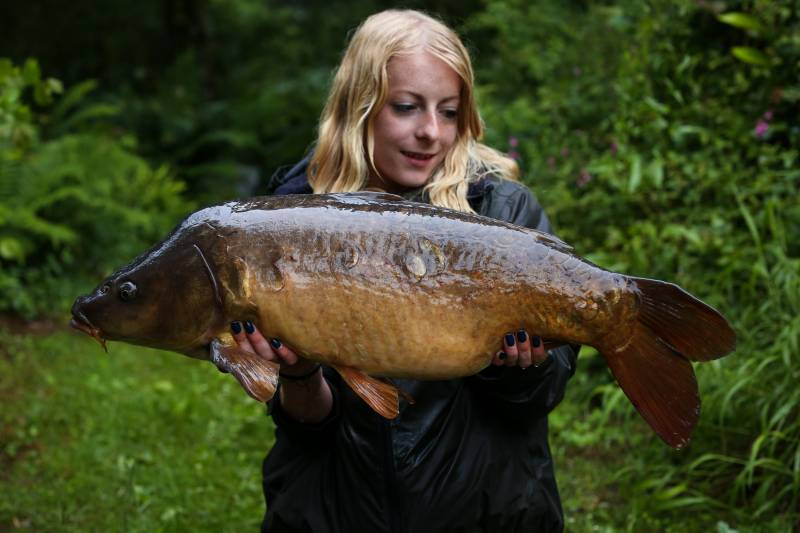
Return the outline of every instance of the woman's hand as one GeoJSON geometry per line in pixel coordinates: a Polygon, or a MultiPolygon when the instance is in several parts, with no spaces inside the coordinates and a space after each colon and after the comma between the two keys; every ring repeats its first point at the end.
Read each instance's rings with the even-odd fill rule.
{"type": "Polygon", "coordinates": [[[518,367],[525,369],[531,366],[539,366],[549,356],[544,348],[544,344],[542,340],[539,336],[529,336],[525,330],[521,329],[515,333],[510,332],[504,335],[502,342],[503,349],[493,356],[492,364],[497,366],[518,367]]]}
{"type": "Polygon", "coordinates": [[[274,338],[268,341],[250,321],[243,322],[235,321],[231,323],[231,330],[234,338],[242,349],[255,353],[263,358],[281,365],[280,373],[285,376],[301,376],[309,373],[317,367],[317,363],[304,358],[300,357],[278,339],[274,338]]]}
{"type": "Polygon", "coordinates": [[[235,321],[230,324],[233,337],[242,349],[250,351],[266,359],[280,364],[280,404],[283,411],[290,417],[302,423],[314,423],[322,421],[331,413],[333,402],[331,390],[317,363],[299,356],[277,338],[267,340],[250,321],[244,322],[235,321]]]}

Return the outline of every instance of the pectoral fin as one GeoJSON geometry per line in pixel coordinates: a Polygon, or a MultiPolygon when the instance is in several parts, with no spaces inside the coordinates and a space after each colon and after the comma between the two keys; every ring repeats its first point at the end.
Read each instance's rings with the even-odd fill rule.
{"type": "Polygon", "coordinates": [[[260,402],[265,402],[271,399],[277,389],[279,368],[278,364],[264,359],[254,353],[243,350],[236,345],[227,345],[216,339],[211,344],[211,361],[216,364],[218,368],[232,374],[251,397],[260,402]]]}
{"type": "Polygon", "coordinates": [[[385,418],[390,419],[396,418],[399,412],[399,408],[398,389],[393,385],[379,379],[371,377],[359,370],[352,367],[342,366],[333,366],[344,380],[358,396],[362,398],[372,409],[385,418]]]}

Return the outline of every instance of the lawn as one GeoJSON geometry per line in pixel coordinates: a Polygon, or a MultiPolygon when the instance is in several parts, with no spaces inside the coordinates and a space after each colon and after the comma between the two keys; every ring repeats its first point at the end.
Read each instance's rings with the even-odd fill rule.
{"type": "Polygon", "coordinates": [[[39,531],[179,531],[183,530],[232,531],[257,530],[263,511],[260,481],[260,462],[273,439],[273,429],[263,407],[248,398],[231,377],[219,373],[210,365],[175,355],[111,342],[107,356],[94,340],[65,331],[47,334],[16,336],[0,333],[0,395],[3,407],[0,422],[0,530],[24,526],[39,531]]]}
{"type": "MultiPolygon", "coordinates": [[[[111,343],[107,355],[93,339],[57,327],[12,334],[0,328],[0,397],[3,406],[0,421],[0,531],[21,528],[43,531],[256,531],[263,512],[259,466],[273,439],[273,427],[262,406],[249,399],[230,376],[219,373],[209,364],[164,352],[111,343]]],[[[727,530],[727,523],[711,508],[707,514],[657,514],[676,499],[646,479],[641,486],[619,486],[615,474],[649,461],[663,461],[666,473],[676,453],[661,445],[653,446],[654,437],[635,415],[624,421],[605,420],[598,411],[588,412],[580,380],[574,392],[551,416],[555,459],[569,531],[727,530]]],[[[584,368],[597,363],[590,351],[581,357],[584,368]]],[[[616,394],[613,384],[599,394],[616,394]]]]}

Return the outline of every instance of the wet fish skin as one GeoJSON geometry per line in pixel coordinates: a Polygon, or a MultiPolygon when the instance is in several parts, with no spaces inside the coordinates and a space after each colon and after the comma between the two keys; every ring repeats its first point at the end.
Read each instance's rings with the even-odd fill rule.
{"type": "MultiPolygon", "coordinates": [[[[251,381],[274,381],[276,370],[238,351],[226,330],[231,319],[253,320],[266,336],[281,338],[301,355],[341,369],[355,369],[366,375],[442,379],[471,375],[489,365],[503,332],[524,328],[553,343],[574,343],[595,346],[605,357],[627,395],[663,439],[673,446],[684,446],[699,415],[699,395],[689,359],[708,360],[732,351],[736,337],[720,314],[673,285],[607,272],[574,255],[570,247],[552,236],[483,217],[405,201],[392,195],[360,193],[345,195],[312,195],[257,198],[203,209],[187,218],[165,241],[102,283],[112,290],[78,299],[73,310],[76,322],[106,338],[169,349],[229,366],[251,396],[270,395],[269,386],[254,394],[251,381]],[[131,280],[141,289],[135,301],[121,302],[113,290],[131,280]],[[642,291],[643,286],[660,294],[655,302],[642,291]],[[691,339],[682,339],[688,326],[691,339]]],[[[347,372],[357,382],[376,383],[347,372]]]]}
{"type": "MultiPolygon", "coordinates": [[[[342,223],[340,210],[327,207],[294,209],[292,226],[261,233],[263,227],[278,227],[285,215],[277,210],[257,223],[258,238],[243,237],[250,229],[238,229],[226,236],[225,256],[240,257],[241,273],[229,277],[247,280],[243,293],[252,295],[249,308],[257,309],[266,334],[288,340],[303,355],[332,364],[355,366],[372,375],[437,379],[473,374],[488,365],[503,332],[524,327],[547,338],[587,343],[603,327],[602,320],[611,314],[609,293],[621,292],[628,284],[622,276],[606,274],[590,278],[589,266],[557,248],[564,246],[548,236],[502,224],[465,223],[462,217],[441,217],[437,211],[415,206],[364,206],[360,216],[348,216],[348,223],[342,223]],[[523,268],[533,263],[545,266],[537,269],[523,268]],[[254,273],[251,265],[260,265],[260,271],[254,273]]],[[[626,313],[626,307],[616,304],[614,318],[626,313]]],[[[225,216],[211,225],[227,224],[225,216]]],[[[633,306],[636,301],[632,293],[626,293],[633,306]]]]}

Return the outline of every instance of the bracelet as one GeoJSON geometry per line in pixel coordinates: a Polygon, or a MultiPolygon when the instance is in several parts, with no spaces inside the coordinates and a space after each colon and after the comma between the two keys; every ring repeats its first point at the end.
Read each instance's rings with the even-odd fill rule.
{"type": "Polygon", "coordinates": [[[551,358],[549,351],[547,351],[544,359],[537,363],[532,365],[533,368],[539,368],[543,366],[548,363],[550,358],[551,358]]]}
{"type": "Polygon", "coordinates": [[[305,374],[299,375],[288,375],[281,372],[278,374],[282,378],[291,381],[302,381],[307,379],[311,377],[321,368],[321,364],[317,363],[315,367],[311,370],[305,374]]]}

